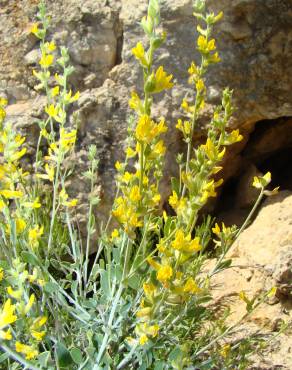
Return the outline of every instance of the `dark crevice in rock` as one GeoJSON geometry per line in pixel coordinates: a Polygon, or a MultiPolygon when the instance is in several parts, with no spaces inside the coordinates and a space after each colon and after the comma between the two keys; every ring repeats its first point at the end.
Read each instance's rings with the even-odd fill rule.
{"type": "Polygon", "coordinates": [[[233,176],[226,181],[222,188],[215,207],[214,214],[218,220],[226,222],[228,224],[235,224],[240,225],[247,216],[257,197],[258,191],[252,187],[253,177],[263,174],[270,171],[272,175],[272,181],[268,188],[269,190],[279,186],[281,190],[288,190],[292,191],[292,173],[291,169],[292,147],[292,117],[282,117],[277,119],[260,121],[256,123],[253,131],[250,135],[248,140],[240,155],[239,171],[233,176]]]}
{"type": "Polygon", "coordinates": [[[121,27],[120,33],[117,38],[116,55],[114,66],[118,65],[122,63],[122,55],[123,45],[124,41],[123,28],[121,27]]]}

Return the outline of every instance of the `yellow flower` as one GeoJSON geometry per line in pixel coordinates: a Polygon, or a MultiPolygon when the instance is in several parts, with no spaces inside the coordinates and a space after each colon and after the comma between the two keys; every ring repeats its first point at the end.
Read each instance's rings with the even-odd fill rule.
{"type": "Polygon", "coordinates": [[[152,197],[152,200],[155,204],[159,203],[161,199],[161,195],[160,194],[156,194],[152,197]]]}
{"type": "Polygon", "coordinates": [[[142,66],[147,67],[148,67],[148,62],[147,62],[144,48],[141,42],[138,42],[136,45],[136,47],[132,48],[132,52],[133,54],[136,58],[141,64],[142,66]]]}
{"type": "Polygon", "coordinates": [[[129,147],[127,147],[126,150],[126,154],[128,158],[131,158],[135,156],[136,155],[136,151],[129,147]]]}
{"type": "Polygon", "coordinates": [[[223,358],[227,358],[230,352],[231,346],[230,344],[226,344],[224,345],[223,345],[219,352],[220,354],[223,358]]]}
{"type": "Polygon", "coordinates": [[[199,293],[201,290],[196,283],[193,278],[189,278],[186,282],[183,288],[183,290],[185,293],[189,293],[194,294],[199,293]]]}
{"type": "Polygon", "coordinates": [[[161,282],[166,282],[171,279],[171,278],[173,274],[173,270],[171,266],[167,265],[163,265],[162,267],[161,265],[157,272],[157,280],[159,280],[161,282]]]}
{"type": "Polygon", "coordinates": [[[138,123],[136,127],[136,136],[137,140],[149,144],[153,141],[153,139],[162,133],[166,132],[167,130],[164,119],[161,119],[159,123],[157,124],[153,121],[151,119],[148,115],[141,115],[139,119],[138,123]]]}
{"type": "Polygon", "coordinates": [[[160,66],[157,70],[155,74],[155,86],[153,91],[151,92],[158,93],[166,89],[168,89],[172,88],[174,84],[171,81],[173,77],[172,75],[166,75],[168,74],[164,71],[163,66],[160,66]]]}
{"type": "Polygon", "coordinates": [[[115,167],[118,171],[122,170],[123,166],[122,165],[118,160],[115,164],[115,167]]]}
{"type": "Polygon", "coordinates": [[[159,329],[160,329],[158,324],[151,325],[151,326],[146,323],[142,323],[144,324],[138,324],[135,329],[136,333],[140,336],[139,341],[140,345],[142,345],[146,344],[148,340],[148,336],[155,337],[158,335],[159,329]]]}
{"type": "Polygon", "coordinates": [[[201,92],[205,90],[206,89],[205,86],[204,81],[201,79],[199,79],[196,83],[196,88],[198,92],[201,92]]]}
{"type": "Polygon", "coordinates": [[[38,242],[39,238],[43,235],[44,228],[42,225],[41,227],[37,225],[35,227],[29,230],[29,242],[32,247],[38,246],[38,242]]]}
{"type": "Polygon", "coordinates": [[[242,141],[243,137],[240,133],[239,135],[239,130],[237,129],[238,130],[233,130],[230,134],[227,139],[227,143],[230,144],[231,144],[242,141]]]}
{"type": "Polygon", "coordinates": [[[139,202],[141,199],[141,195],[139,189],[139,188],[136,184],[135,187],[134,185],[130,191],[129,199],[133,202],[136,203],[134,202],[139,202]]]}
{"type": "Polygon", "coordinates": [[[16,341],[15,346],[16,351],[25,355],[26,359],[30,360],[31,359],[35,358],[38,354],[38,352],[34,347],[27,345],[20,343],[22,342],[16,341]]]}
{"type": "Polygon", "coordinates": [[[253,181],[252,186],[259,189],[261,189],[263,187],[261,182],[259,178],[256,176],[255,175],[253,181]]]}
{"type": "Polygon", "coordinates": [[[148,299],[152,299],[152,298],[157,290],[156,286],[154,284],[150,283],[144,283],[143,285],[143,289],[145,294],[148,299]]]}
{"type": "Polygon", "coordinates": [[[216,235],[219,236],[221,232],[220,229],[219,225],[218,224],[217,222],[215,225],[216,226],[212,228],[212,232],[216,235]]]}
{"type": "Polygon", "coordinates": [[[30,332],[33,338],[37,340],[38,341],[42,341],[43,337],[45,336],[46,332],[44,331],[39,332],[34,330],[31,330],[30,332]]]}
{"type": "Polygon", "coordinates": [[[191,75],[189,76],[196,77],[199,71],[198,67],[195,64],[195,62],[192,62],[190,68],[189,66],[188,73],[191,75]]]}
{"type": "Polygon", "coordinates": [[[171,205],[173,209],[177,209],[176,208],[178,204],[178,196],[176,192],[174,190],[172,194],[169,198],[169,204],[171,205]]]}
{"type": "Polygon", "coordinates": [[[111,240],[113,240],[119,237],[119,233],[118,229],[114,229],[111,234],[111,240]]]}
{"type": "Polygon", "coordinates": [[[153,325],[149,326],[146,323],[145,330],[146,328],[146,333],[151,336],[154,337],[156,337],[159,331],[159,329],[160,329],[158,324],[153,325]]]}
{"type": "Polygon", "coordinates": [[[134,91],[132,92],[131,93],[131,97],[129,101],[129,107],[134,110],[138,112],[143,112],[143,105],[140,98],[136,92],[134,91]]]}
{"type": "Polygon", "coordinates": [[[171,244],[172,248],[187,253],[192,253],[201,250],[200,239],[197,237],[192,240],[190,234],[186,235],[185,237],[184,232],[182,229],[178,229],[175,234],[175,238],[171,244]]]}
{"type": "Polygon", "coordinates": [[[46,163],[45,168],[46,174],[37,174],[38,179],[39,178],[46,179],[52,182],[54,181],[54,176],[55,172],[54,167],[50,166],[47,164],[46,163]]]}
{"type": "Polygon", "coordinates": [[[201,244],[200,246],[200,241],[199,237],[196,237],[190,241],[184,251],[187,252],[191,253],[193,252],[197,252],[201,250],[202,248],[201,244]]]}
{"type": "Polygon", "coordinates": [[[20,290],[13,290],[11,286],[10,285],[7,289],[7,293],[12,297],[17,300],[19,300],[22,296],[22,292],[23,294],[22,290],[18,289],[20,290]]]}
{"type": "Polygon", "coordinates": [[[148,342],[148,338],[146,334],[142,334],[139,339],[140,346],[141,344],[142,346],[146,344],[148,342]]]}
{"type": "Polygon", "coordinates": [[[60,131],[60,138],[59,142],[60,144],[60,148],[66,151],[70,149],[74,146],[76,140],[76,136],[77,132],[75,129],[70,131],[67,131],[63,128],[61,128],[60,131]]]}
{"type": "Polygon", "coordinates": [[[207,41],[207,39],[205,36],[201,35],[198,38],[197,42],[198,50],[202,51],[204,53],[210,53],[208,52],[213,51],[217,48],[216,47],[215,39],[211,39],[210,41],[207,41]]]}
{"type": "Polygon", "coordinates": [[[50,117],[55,118],[58,116],[59,110],[59,109],[52,104],[49,104],[51,105],[45,107],[45,111],[50,117]]]}
{"type": "Polygon", "coordinates": [[[80,92],[78,90],[76,93],[73,97],[71,97],[72,93],[71,89],[66,95],[65,93],[65,101],[69,103],[72,103],[78,100],[80,96],[80,92]]]}
{"type": "Polygon", "coordinates": [[[260,177],[255,176],[253,182],[252,186],[256,188],[261,189],[267,186],[271,181],[271,173],[269,172],[267,172],[264,176],[260,177]]]}
{"type": "Polygon", "coordinates": [[[57,73],[55,73],[54,77],[56,81],[59,85],[63,86],[65,81],[63,76],[62,76],[57,73]]]}
{"type": "Polygon", "coordinates": [[[2,281],[4,277],[4,271],[2,267],[0,267],[0,281],[2,281]]]}
{"type": "Polygon", "coordinates": [[[150,257],[149,258],[148,256],[147,261],[151,267],[152,267],[156,270],[160,270],[158,269],[162,266],[150,257]]]}
{"type": "Polygon", "coordinates": [[[214,54],[210,56],[208,60],[213,63],[218,63],[222,60],[221,59],[219,56],[218,52],[214,53],[214,54]]]}
{"type": "Polygon", "coordinates": [[[191,123],[188,121],[184,121],[183,123],[182,130],[184,134],[188,136],[191,132],[191,123]]]}
{"type": "Polygon", "coordinates": [[[217,22],[222,19],[223,15],[224,15],[223,11],[220,11],[216,17],[215,15],[214,22],[217,22]]]}
{"type": "Polygon", "coordinates": [[[0,97],[0,106],[3,107],[7,105],[8,103],[7,99],[6,98],[0,97]]]}
{"type": "Polygon", "coordinates": [[[211,39],[208,43],[207,45],[208,49],[208,51],[212,51],[216,49],[216,44],[215,39],[211,39]]]}
{"type": "Polygon", "coordinates": [[[13,323],[17,320],[17,316],[14,313],[15,309],[15,305],[12,305],[11,303],[11,299],[8,299],[0,311],[0,329],[2,329],[8,325],[13,323]]]}
{"type": "Polygon", "coordinates": [[[183,99],[181,106],[185,111],[185,112],[189,113],[193,113],[195,109],[195,107],[194,106],[190,106],[187,101],[186,99],[183,99]]]}
{"type": "Polygon", "coordinates": [[[34,320],[32,327],[33,331],[34,330],[40,329],[43,325],[44,326],[47,321],[47,317],[43,316],[42,316],[38,317],[38,318],[34,320]]]}
{"type": "Polygon", "coordinates": [[[4,118],[5,120],[6,114],[6,113],[4,109],[0,106],[0,122],[3,122],[4,118]]]}
{"type": "Polygon", "coordinates": [[[13,199],[20,198],[24,195],[23,194],[21,191],[11,190],[1,190],[0,193],[0,195],[2,195],[7,199],[13,199]]]}
{"type": "Polygon", "coordinates": [[[184,129],[183,124],[181,119],[178,119],[178,121],[176,125],[176,128],[181,131],[183,132],[183,127],[184,129]]]}
{"type": "Polygon", "coordinates": [[[158,141],[155,145],[151,154],[151,155],[155,157],[157,156],[164,155],[166,151],[166,146],[165,148],[163,140],[159,140],[161,141],[158,141]]]}
{"type": "Polygon", "coordinates": [[[220,153],[218,147],[214,144],[212,140],[208,137],[205,145],[201,145],[200,149],[204,150],[204,151],[207,156],[211,161],[220,160],[222,159],[225,153],[225,147],[220,153]]]}
{"type": "Polygon", "coordinates": [[[69,208],[74,207],[76,207],[78,203],[78,199],[76,198],[72,199],[69,201],[67,201],[63,204],[69,208]]]}
{"type": "Polygon", "coordinates": [[[18,218],[15,220],[16,228],[16,233],[19,234],[23,232],[26,227],[26,223],[24,219],[20,218],[18,218]]]}
{"type": "Polygon", "coordinates": [[[145,319],[147,316],[149,319],[152,309],[151,307],[145,307],[143,308],[142,308],[136,312],[136,316],[139,318],[141,318],[145,319]]]}
{"type": "Polygon", "coordinates": [[[42,54],[41,58],[39,62],[39,63],[43,68],[47,68],[52,65],[54,60],[54,56],[50,54],[42,54]]]}
{"type": "Polygon", "coordinates": [[[11,330],[10,327],[7,331],[1,330],[0,331],[0,338],[4,340],[11,340],[12,338],[11,330]]]}
{"type": "Polygon", "coordinates": [[[52,88],[51,93],[52,97],[54,97],[58,95],[59,95],[60,90],[59,86],[54,86],[56,87],[52,88]]]}
{"type": "Polygon", "coordinates": [[[128,183],[132,180],[133,176],[133,174],[132,174],[127,171],[126,171],[123,176],[122,179],[122,181],[126,182],[127,183],[128,183]]]}
{"type": "Polygon", "coordinates": [[[12,154],[11,155],[9,159],[12,162],[17,161],[25,155],[27,150],[26,148],[21,149],[23,150],[17,151],[12,154]]]}
{"type": "Polygon", "coordinates": [[[53,41],[49,42],[46,42],[45,44],[45,48],[46,48],[48,52],[53,52],[56,48],[55,42],[53,41]]]}
{"type": "Polygon", "coordinates": [[[37,23],[36,23],[34,23],[31,28],[30,31],[32,33],[36,35],[37,37],[39,32],[38,25],[37,23]]]}
{"type": "Polygon", "coordinates": [[[33,294],[31,294],[29,300],[24,309],[25,314],[27,314],[29,312],[35,301],[35,295],[33,294]]]}
{"type": "Polygon", "coordinates": [[[36,198],[36,199],[31,202],[25,202],[24,201],[23,206],[29,208],[36,209],[41,207],[41,203],[39,201],[39,197],[36,198]]]}
{"type": "Polygon", "coordinates": [[[204,51],[206,50],[207,46],[207,40],[205,36],[201,35],[200,35],[197,40],[197,45],[199,50],[204,51]]]}

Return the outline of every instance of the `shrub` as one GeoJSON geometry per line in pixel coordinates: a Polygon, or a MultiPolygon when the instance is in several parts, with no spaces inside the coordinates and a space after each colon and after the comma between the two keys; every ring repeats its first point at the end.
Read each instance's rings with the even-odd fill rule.
{"type": "MultiPolygon", "coordinates": [[[[73,71],[66,47],[58,49],[53,41],[45,41],[50,21],[42,1],[39,7],[38,21],[31,30],[40,41],[40,70],[32,72],[38,81],[36,89],[46,91],[45,119],[38,121],[40,132],[33,169],[30,174],[21,167],[21,159],[26,153],[25,138],[16,133],[11,125],[5,121],[5,98],[0,100],[0,116],[1,120],[0,147],[2,158],[0,169],[1,248],[0,283],[2,307],[0,311],[0,345],[3,351],[0,360],[4,368],[55,369],[178,369],[245,368],[253,343],[251,338],[246,338],[239,343],[225,342],[237,325],[226,326],[227,311],[219,318],[212,307],[211,284],[212,277],[230,266],[231,262],[225,255],[253,214],[255,206],[241,229],[214,224],[210,216],[198,223],[199,213],[224,180],[217,180],[226,147],[243,139],[238,130],[231,131],[226,127],[233,111],[231,99],[233,92],[226,88],[222,94],[222,104],[215,108],[205,144],[194,147],[193,136],[206,96],[205,76],[208,69],[220,60],[212,34],[213,27],[224,14],[207,13],[204,0],[195,1],[194,14],[199,21],[197,47],[201,59],[199,63],[191,62],[189,70],[189,83],[194,87],[194,101],[182,101],[183,116],[176,125],[186,144],[186,155],[178,154],[179,177],[172,179],[172,193],[168,200],[174,215],[160,211],[160,181],[163,175],[163,161],[166,150],[163,137],[168,128],[163,117],[156,121],[151,114],[155,95],[173,87],[172,77],[162,67],[154,67],[155,52],[165,40],[166,35],[160,30],[159,0],[150,0],[147,16],[142,19],[141,25],[148,39],[147,48],[140,42],[131,50],[141,67],[144,79],[143,97],[132,91],[129,104],[136,117],[130,121],[124,162],[117,162],[117,193],[107,225],[103,227],[99,239],[95,240],[95,210],[99,202],[96,192],[96,180],[98,161],[96,148],[92,146],[88,150],[89,167],[83,176],[91,184],[87,220],[87,236],[84,241],[80,236],[72,214],[79,201],[68,196],[67,181],[73,170],[68,160],[73,152],[77,134],[76,117],[68,114],[69,109],[79,97],[79,92],[73,93],[69,88],[68,78],[73,71]],[[211,270],[206,269],[208,257],[206,249],[213,239],[216,250],[217,262],[211,270]],[[113,218],[118,222],[118,228],[112,229],[113,218]],[[93,247],[96,252],[93,257],[89,255],[93,247]]],[[[260,192],[256,206],[267,192],[265,188],[271,180],[269,173],[253,181],[260,192]]],[[[248,315],[266,296],[249,299],[241,292],[241,298],[246,302],[248,315]]]]}

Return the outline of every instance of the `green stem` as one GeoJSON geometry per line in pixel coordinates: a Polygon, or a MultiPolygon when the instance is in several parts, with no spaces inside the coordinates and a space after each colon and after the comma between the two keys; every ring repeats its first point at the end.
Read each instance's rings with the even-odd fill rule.
{"type": "Polygon", "coordinates": [[[246,227],[252,217],[259,205],[264,195],[264,188],[262,188],[258,197],[258,198],[249,214],[245,221],[239,230],[236,234],[235,236],[235,240],[236,240],[246,227]]]}
{"type": "Polygon", "coordinates": [[[144,164],[144,143],[140,143],[139,164],[140,169],[139,184],[139,190],[140,194],[142,194],[143,188],[143,182],[144,164]]]}
{"type": "MultiPolygon", "coordinates": [[[[92,207],[93,209],[92,203],[90,198],[89,202],[90,201],[88,213],[87,218],[88,216],[87,229],[86,249],[85,261],[84,270],[84,277],[83,275],[84,283],[84,287],[86,287],[88,279],[87,277],[88,271],[89,253],[90,249],[91,229],[91,225],[92,207]]],[[[94,193],[93,192],[94,185],[93,168],[93,163],[92,161],[91,172],[91,189],[90,194],[94,193]]]]}
{"type": "Polygon", "coordinates": [[[52,242],[53,230],[56,214],[56,210],[57,192],[59,184],[59,180],[60,164],[60,155],[58,155],[57,167],[54,185],[53,192],[53,201],[52,210],[50,227],[48,245],[48,253],[49,255],[52,246],[52,242]]]}
{"type": "Polygon", "coordinates": [[[128,354],[120,363],[117,367],[117,370],[119,370],[123,368],[124,366],[128,364],[128,363],[131,359],[134,353],[135,352],[138,345],[134,345],[131,349],[131,350],[128,354]]]}
{"type": "MultiPolygon", "coordinates": [[[[107,332],[106,332],[99,350],[96,361],[96,365],[99,366],[100,362],[108,344],[108,340],[110,335],[109,331],[111,330],[113,321],[120,298],[123,291],[124,287],[123,283],[121,283],[116,295],[115,300],[114,300],[107,324],[107,332]]],[[[129,255],[129,249],[131,244],[127,238],[127,246],[126,250],[125,259],[122,277],[122,281],[124,280],[127,268],[127,266],[129,255]]]]}

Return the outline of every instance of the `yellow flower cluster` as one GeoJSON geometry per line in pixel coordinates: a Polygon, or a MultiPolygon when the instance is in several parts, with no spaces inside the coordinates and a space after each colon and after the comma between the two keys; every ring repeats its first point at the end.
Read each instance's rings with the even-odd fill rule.
{"type": "Polygon", "coordinates": [[[16,351],[22,353],[29,360],[35,358],[38,354],[38,342],[42,341],[46,333],[44,326],[47,320],[46,316],[39,316],[39,308],[36,307],[36,297],[34,293],[27,297],[27,287],[29,290],[32,288],[30,284],[35,283],[42,285],[42,280],[38,278],[39,273],[36,267],[31,275],[26,269],[25,264],[21,263],[19,259],[14,259],[11,268],[7,274],[7,281],[14,281],[16,285],[14,287],[8,286],[6,290],[9,297],[5,302],[0,310],[0,339],[8,341],[12,341],[15,336],[15,331],[12,330],[12,326],[16,321],[21,322],[21,326],[23,331],[22,340],[29,342],[29,344],[25,344],[16,340],[15,343],[15,347],[16,351]]]}
{"type": "Polygon", "coordinates": [[[8,326],[13,323],[17,320],[17,316],[15,314],[15,310],[16,306],[11,303],[11,299],[8,299],[4,304],[0,312],[0,337],[3,339],[7,340],[11,340],[12,338],[10,327],[7,331],[3,330],[4,329],[8,326]]]}
{"type": "Polygon", "coordinates": [[[142,115],[141,117],[140,115],[136,128],[136,133],[135,131],[136,138],[139,142],[149,144],[156,138],[163,133],[167,132],[167,128],[165,125],[165,120],[163,119],[157,124],[147,115],[142,115]]]}

